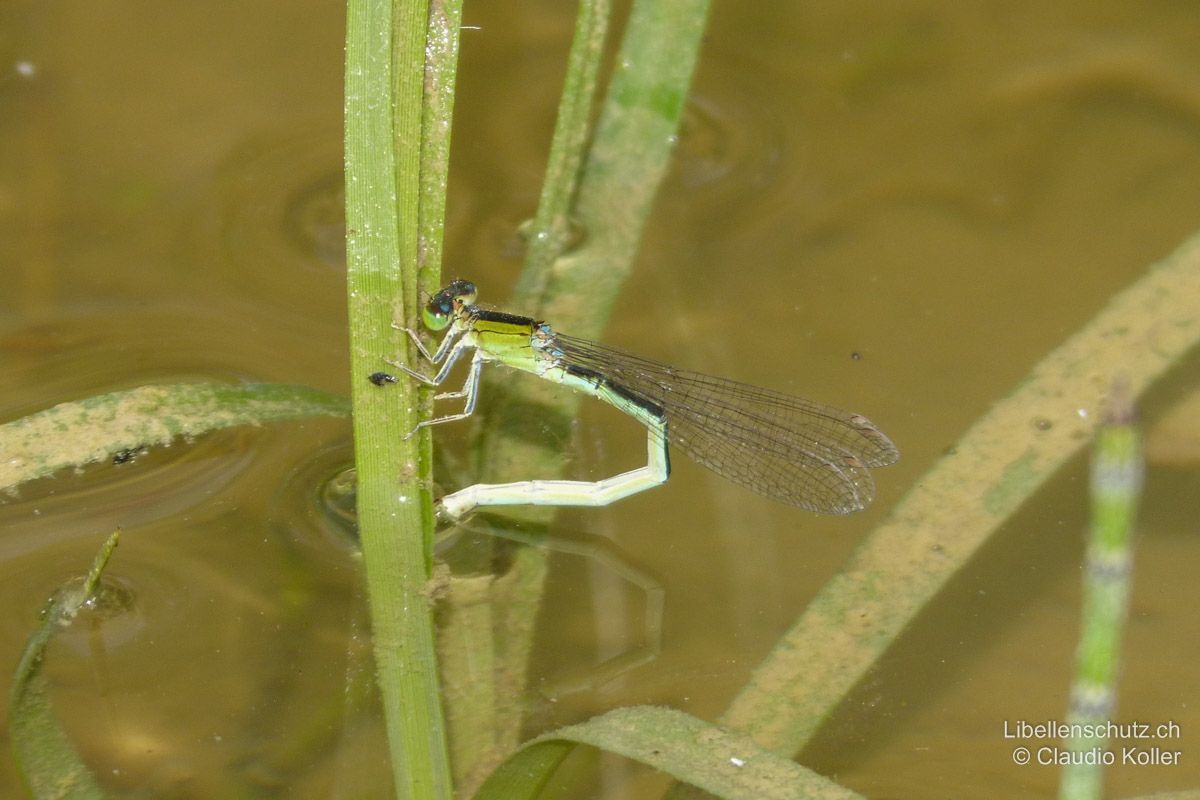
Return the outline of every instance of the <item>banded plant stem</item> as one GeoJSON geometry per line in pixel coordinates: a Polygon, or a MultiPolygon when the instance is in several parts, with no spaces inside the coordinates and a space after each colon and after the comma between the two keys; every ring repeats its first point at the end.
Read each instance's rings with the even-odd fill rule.
{"type": "MultiPolygon", "coordinates": [[[[1144,467],[1139,433],[1134,420],[1134,410],[1126,391],[1119,386],[1114,389],[1105,418],[1097,432],[1093,448],[1090,486],[1091,528],[1086,558],[1082,626],[1077,653],[1076,675],[1071,689],[1067,725],[1092,732],[1090,736],[1072,736],[1064,741],[1065,749],[1080,754],[1105,747],[1107,737],[1101,734],[1114,711],[1121,639],[1126,619],[1133,571],[1133,532],[1144,467]]],[[[1103,763],[1078,763],[1072,758],[1062,771],[1059,796],[1065,800],[1089,800],[1101,797],[1103,763]]]]}

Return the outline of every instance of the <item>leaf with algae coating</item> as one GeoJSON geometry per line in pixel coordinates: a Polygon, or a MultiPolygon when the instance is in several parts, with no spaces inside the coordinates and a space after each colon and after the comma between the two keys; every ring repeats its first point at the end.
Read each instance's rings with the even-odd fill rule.
{"type": "Polygon", "coordinates": [[[350,406],[345,399],[307,387],[273,384],[228,385],[207,383],[146,386],[63,403],[0,426],[0,489],[10,490],[25,482],[50,475],[60,469],[104,461],[121,452],[151,445],[165,445],[178,436],[194,436],[221,428],[277,422],[311,416],[346,416],[350,406]]]}

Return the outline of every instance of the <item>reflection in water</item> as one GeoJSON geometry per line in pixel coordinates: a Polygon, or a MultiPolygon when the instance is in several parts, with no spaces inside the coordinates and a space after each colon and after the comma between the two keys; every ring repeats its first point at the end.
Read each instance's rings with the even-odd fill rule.
{"type": "Polygon", "coordinates": [[[309,185],[301,187],[290,197],[285,216],[285,229],[290,240],[300,255],[314,255],[333,269],[340,270],[345,269],[345,253],[346,241],[344,183],[343,176],[339,169],[328,174],[315,178],[309,185]]]}
{"type": "Polygon", "coordinates": [[[757,212],[789,188],[788,178],[795,168],[795,154],[789,150],[793,143],[775,105],[751,76],[737,70],[718,70],[689,97],[684,108],[674,166],[669,180],[688,195],[688,217],[736,230],[752,223],[757,212]]]}
{"type": "MultiPolygon", "coordinates": [[[[440,533],[437,545],[441,558],[453,566],[460,559],[457,551],[493,547],[494,562],[501,571],[512,561],[511,546],[541,548],[550,554],[552,561],[549,592],[570,587],[569,605],[590,609],[595,618],[591,622],[573,613],[572,631],[545,631],[552,641],[573,639],[585,646],[573,649],[573,659],[561,659],[562,651],[553,653],[556,671],[539,679],[536,690],[551,703],[568,694],[598,690],[610,682],[654,660],[661,651],[663,617],[666,593],[663,584],[605,537],[574,533],[556,527],[553,532],[495,513],[481,513],[440,533]],[[562,556],[581,561],[599,585],[585,584],[605,593],[606,603],[600,603],[577,583],[567,584],[565,578],[555,576],[555,569],[569,569],[562,556]],[[585,641],[603,629],[606,641],[585,641]],[[486,539],[500,540],[511,547],[497,547],[486,539]],[[603,585],[615,579],[624,589],[603,585]],[[579,656],[590,651],[596,654],[591,660],[579,656]],[[641,615],[636,613],[629,610],[641,607],[641,615]],[[634,595],[642,599],[630,602],[634,595]]],[[[462,561],[474,562],[474,553],[468,552],[462,561]]],[[[579,573],[578,565],[570,572],[579,573]]]]}
{"type": "Polygon", "coordinates": [[[287,535],[299,546],[310,550],[315,554],[340,551],[357,567],[359,547],[355,509],[356,496],[355,492],[352,444],[349,439],[339,439],[305,455],[294,467],[274,494],[268,512],[267,524],[287,535]]]}
{"type": "MultiPolygon", "coordinates": [[[[572,584],[569,606],[587,609],[598,618],[590,622],[574,615],[578,633],[546,631],[551,640],[593,636],[604,629],[606,642],[592,642],[576,651],[576,656],[593,650],[597,655],[592,660],[582,657],[556,667],[556,672],[541,679],[537,691],[551,702],[566,694],[597,690],[621,675],[655,659],[661,649],[665,589],[659,581],[606,538],[556,529],[552,532],[497,513],[481,513],[438,532],[434,547],[437,559],[449,566],[449,589],[437,593],[442,602],[456,602],[454,580],[477,578],[480,551],[489,553],[487,573],[494,579],[502,578],[512,564],[516,547],[537,547],[549,552],[558,566],[562,564],[561,556],[585,561],[591,574],[603,573],[600,582],[614,580],[625,587],[614,590],[625,597],[615,599],[609,586],[607,603],[600,604],[572,584]],[[637,613],[627,610],[641,608],[640,623],[637,613]]],[[[296,467],[272,505],[273,527],[286,530],[301,546],[319,551],[332,545],[353,555],[356,565],[358,548],[355,515],[354,468],[346,465],[351,453],[348,442],[339,442],[316,453],[296,467]]],[[[468,647],[491,649],[493,641],[466,643],[468,647]]],[[[443,609],[444,618],[453,618],[455,612],[443,609]]],[[[552,592],[556,581],[553,567],[550,576],[552,592]]],[[[457,636],[455,632],[443,632],[444,636],[457,636]]]]}
{"type": "Polygon", "coordinates": [[[252,445],[263,435],[246,427],[217,431],[190,441],[179,440],[167,446],[148,448],[131,461],[120,463],[107,461],[60,473],[22,485],[13,495],[0,500],[0,525],[8,535],[0,538],[0,561],[38,551],[49,543],[90,536],[100,531],[156,524],[184,515],[206,514],[213,497],[225,495],[237,482],[246,478],[256,456],[252,445]]]}
{"type": "Polygon", "coordinates": [[[302,133],[271,137],[263,136],[246,143],[223,164],[191,227],[192,258],[205,269],[226,278],[228,289],[266,299],[275,304],[298,309],[311,308],[314,301],[332,294],[340,301],[344,278],[345,237],[341,139],[341,130],[320,126],[302,133]]]}

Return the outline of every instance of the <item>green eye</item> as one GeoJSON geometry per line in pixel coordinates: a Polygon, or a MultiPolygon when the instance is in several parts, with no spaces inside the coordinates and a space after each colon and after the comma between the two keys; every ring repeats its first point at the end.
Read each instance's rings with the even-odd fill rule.
{"type": "Polygon", "coordinates": [[[441,305],[437,306],[432,302],[427,304],[423,312],[423,322],[426,328],[432,331],[438,331],[444,329],[448,324],[450,320],[450,309],[441,305]]]}

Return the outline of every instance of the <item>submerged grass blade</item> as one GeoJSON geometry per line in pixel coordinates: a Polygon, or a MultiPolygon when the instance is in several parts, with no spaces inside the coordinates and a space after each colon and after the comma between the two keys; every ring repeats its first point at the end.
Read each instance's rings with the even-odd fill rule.
{"type": "Polygon", "coordinates": [[[114,532],[102,545],[84,581],[66,584],[57,592],[44,612],[41,624],[29,638],[14,677],[9,703],[9,730],[13,753],[26,788],[34,798],[75,798],[87,800],[106,797],[62,728],[49,699],[47,683],[41,669],[45,650],[54,634],[69,624],[96,590],[103,570],[118,542],[119,534],[114,532]]]}
{"type": "Polygon", "coordinates": [[[43,477],[67,467],[77,467],[110,459],[122,451],[169,443],[178,436],[195,436],[218,429],[242,425],[259,425],[313,416],[344,416],[350,411],[346,399],[305,387],[270,384],[231,385],[223,384],[178,384],[140,387],[61,404],[0,426],[0,489],[11,489],[24,482],[43,477]]]}
{"type": "MultiPolygon", "coordinates": [[[[1134,420],[1134,410],[1120,385],[1112,393],[1109,409],[1095,439],[1091,472],[1091,529],[1086,558],[1082,624],[1077,653],[1076,675],[1072,687],[1067,724],[1090,726],[1090,730],[1100,731],[1112,717],[1115,705],[1120,644],[1127,614],[1133,567],[1133,531],[1144,467],[1139,433],[1134,420]]],[[[1065,800],[1089,800],[1102,797],[1102,762],[1086,763],[1081,759],[1064,765],[1059,794],[1065,800]]],[[[1063,745],[1072,752],[1083,753],[1105,746],[1106,736],[1071,736],[1063,745]]]]}
{"type": "Polygon", "coordinates": [[[619,709],[576,725],[562,728],[539,737],[526,744],[495,771],[476,795],[474,800],[512,800],[536,798],[563,760],[579,745],[589,745],[645,764],[725,800],[795,800],[799,798],[821,798],[849,800],[860,796],[799,765],[766,750],[742,734],[732,733],[674,709],[643,706],[619,709]]]}
{"type": "Polygon", "coordinates": [[[796,753],[921,609],[1003,522],[1089,441],[1093,422],[1080,412],[1097,410],[1114,374],[1123,377],[1132,396],[1138,396],[1200,342],[1200,322],[1195,298],[1200,297],[1200,235],[1196,235],[1112,300],[1096,317],[1040,362],[1011,395],[1000,401],[967,431],[954,449],[921,478],[886,520],[857,549],[847,565],[823,589],[755,673],[723,717],[723,723],[752,734],[759,743],[781,753],[796,753]]]}

